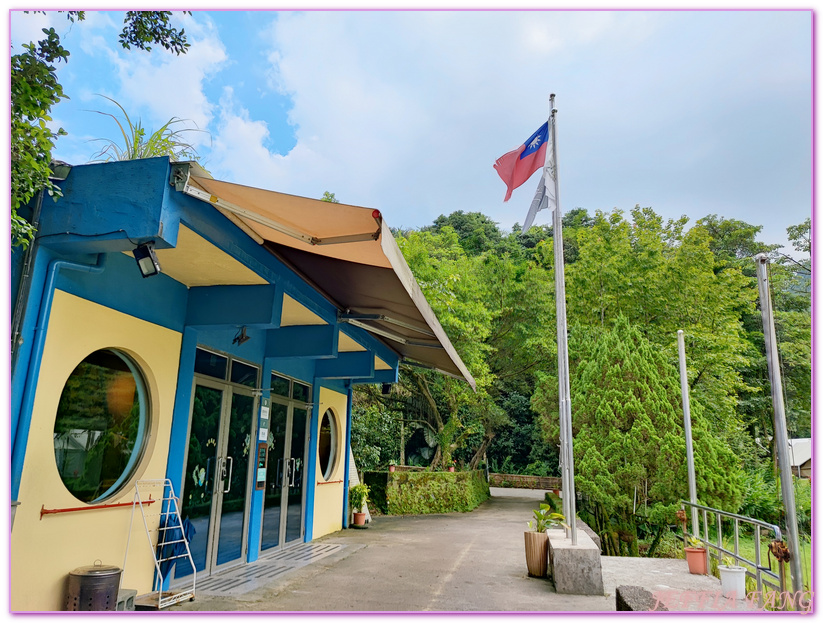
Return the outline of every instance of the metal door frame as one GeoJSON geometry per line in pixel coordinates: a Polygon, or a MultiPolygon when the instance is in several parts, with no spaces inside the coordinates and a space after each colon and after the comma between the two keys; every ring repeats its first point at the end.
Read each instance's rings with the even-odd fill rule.
{"type": "MultiPolygon", "coordinates": [[[[198,345],[198,349],[215,353],[228,359],[226,377],[230,379],[232,362],[237,360],[258,370],[257,381],[254,388],[234,383],[211,376],[197,373],[193,374],[185,448],[183,475],[179,497],[181,501],[185,500],[185,475],[188,469],[188,455],[193,419],[193,411],[196,388],[199,385],[222,392],[220,420],[218,427],[218,436],[216,454],[219,461],[220,449],[224,450],[228,439],[229,422],[231,418],[231,398],[236,393],[253,398],[250,433],[250,443],[256,440],[258,424],[256,415],[259,409],[259,386],[262,367],[258,364],[234,357],[228,354],[198,345]],[[229,418],[223,418],[228,412],[229,418]]],[[[219,536],[219,526],[218,507],[222,505],[223,491],[213,492],[209,518],[209,530],[206,547],[206,567],[201,571],[194,570],[194,573],[206,577],[214,573],[245,563],[248,553],[248,529],[250,517],[252,490],[253,462],[250,458],[247,468],[241,552],[240,558],[218,565],[216,563],[217,552],[216,541],[219,536]],[[219,494],[220,505],[214,503],[219,494]]],[[[173,583],[183,579],[174,577],[173,583]]]]}
{"type": "MultiPolygon", "coordinates": [[[[305,527],[306,511],[308,460],[311,420],[313,409],[312,403],[300,401],[272,393],[269,398],[272,405],[276,403],[287,407],[285,437],[283,454],[284,464],[287,456],[291,459],[291,439],[293,430],[295,406],[306,411],[306,423],[303,447],[304,469],[301,499],[300,533],[298,538],[288,543],[285,542],[288,507],[288,487],[284,487],[287,471],[285,468],[281,480],[281,488],[285,493],[281,496],[280,507],[280,522],[278,536],[278,545],[262,550],[262,528],[258,548],[259,555],[263,556],[279,552],[298,543],[302,543],[305,538],[306,531],[305,527]],[[305,404],[305,408],[297,406],[305,404]]],[[[275,370],[271,373],[308,386],[313,390],[311,385],[297,379],[286,377],[275,370]]],[[[266,508],[264,502],[260,517],[262,527],[266,508]]]]}

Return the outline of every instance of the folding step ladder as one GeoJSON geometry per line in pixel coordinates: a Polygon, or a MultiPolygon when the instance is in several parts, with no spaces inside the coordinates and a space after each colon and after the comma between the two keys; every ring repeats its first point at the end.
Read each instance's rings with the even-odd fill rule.
{"type": "Polygon", "coordinates": [[[135,600],[136,609],[161,609],[180,602],[194,599],[196,578],[195,567],[179,511],[179,499],[174,494],[173,487],[169,478],[155,480],[140,480],[136,484],[124,564],[125,571],[135,514],[139,510],[155,563],[155,574],[152,592],[138,596],[135,600]],[[174,591],[164,590],[165,576],[170,573],[176,560],[187,558],[192,570],[190,586],[188,582],[181,586],[176,586],[174,591]]]}

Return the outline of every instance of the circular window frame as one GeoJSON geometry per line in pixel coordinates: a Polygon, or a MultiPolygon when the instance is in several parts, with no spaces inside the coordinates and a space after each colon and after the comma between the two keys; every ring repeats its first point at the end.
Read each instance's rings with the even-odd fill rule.
{"type": "Polygon", "coordinates": [[[324,413],[320,421],[318,428],[318,467],[320,467],[320,475],[326,483],[331,479],[338,466],[340,453],[338,450],[339,445],[340,427],[336,412],[330,406],[324,413]],[[323,434],[323,425],[327,417],[330,423],[330,452],[327,465],[326,470],[322,470],[323,457],[320,454],[320,438],[323,434]]]}
{"type": "MultiPolygon", "coordinates": [[[[83,363],[97,353],[107,353],[115,356],[124,363],[135,382],[135,396],[139,403],[137,430],[132,450],[120,474],[109,487],[99,495],[89,500],[83,500],[67,485],[57,463],[56,451],[53,455],[55,459],[55,467],[62,485],[74,498],[89,505],[98,504],[114,498],[125,490],[128,484],[139,472],[140,467],[144,462],[152,437],[152,427],[153,423],[150,386],[141,366],[131,354],[120,348],[112,346],[105,346],[93,350],[81,359],[72,369],[64,384],[60,394],[61,400],[69,380],[83,363]]],[[[60,418],[59,403],[52,431],[53,436],[60,418]]]]}

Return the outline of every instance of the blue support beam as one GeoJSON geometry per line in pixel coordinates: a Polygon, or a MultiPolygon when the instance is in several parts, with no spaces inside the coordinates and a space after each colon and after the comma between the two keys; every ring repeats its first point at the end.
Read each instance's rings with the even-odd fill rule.
{"type": "Polygon", "coordinates": [[[366,348],[371,350],[377,356],[390,366],[395,367],[399,366],[400,360],[400,355],[375,336],[361,328],[345,323],[338,323],[341,330],[366,348]]]}
{"type": "Polygon", "coordinates": [[[371,378],[364,378],[352,379],[352,383],[357,384],[367,384],[390,383],[394,383],[398,382],[398,368],[394,368],[390,370],[376,370],[371,378]]]}
{"type": "Polygon", "coordinates": [[[316,363],[315,372],[315,376],[320,379],[347,379],[370,378],[374,376],[374,355],[369,351],[362,351],[360,352],[340,353],[337,359],[321,360],[316,363]]]}
{"type": "Polygon", "coordinates": [[[338,352],[338,333],[336,325],[303,325],[274,329],[267,332],[266,357],[280,359],[292,358],[296,357],[314,359],[328,359],[336,357],[338,352]]]}
{"type": "Polygon", "coordinates": [[[279,327],[282,312],[283,290],[273,285],[223,285],[221,286],[195,287],[189,288],[186,325],[199,328],[233,327],[244,325],[250,328],[266,329],[279,327]]]}

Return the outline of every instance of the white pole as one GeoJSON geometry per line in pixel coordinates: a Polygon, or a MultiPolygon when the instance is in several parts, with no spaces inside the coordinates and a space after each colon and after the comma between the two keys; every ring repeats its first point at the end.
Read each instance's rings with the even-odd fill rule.
{"type": "Polygon", "coordinates": [[[755,256],[767,361],[771,386],[771,393],[774,411],[774,429],[781,484],[781,489],[786,517],[788,544],[791,554],[790,565],[794,592],[803,591],[803,586],[795,502],[791,470],[788,438],[782,390],[782,384],[771,300],[767,270],[768,256],[762,253],[755,256]]]}
{"type": "MultiPolygon", "coordinates": [[[[686,452],[688,477],[689,495],[691,504],[697,504],[695,471],[692,438],[689,393],[685,353],[684,334],[683,330],[677,330],[681,389],[684,420],[684,429],[686,444],[686,452]]],[[[692,534],[696,536],[698,532],[698,510],[693,506],[691,510],[692,522],[692,534]]]]}
{"type": "Polygon", "coordinates": [[[556,110],[554,106],[555,93],[550,95],[552,152],[554,165],[555,207],[553,224],[557,329],[558,368],[559,395],[560,399],[559,412],[561,423],[561,431],[565,433],[561,443],[561,450],[563,458],[563,472],[565,476],[563,495],[565,516],[570,529],[572,545],[577,545],[576,512],[576,496],[574,480],[574,466],[568,357],[566,306],[562,230],[562,217],[559,198],[559,183],[556,132],[556,110]]]}

